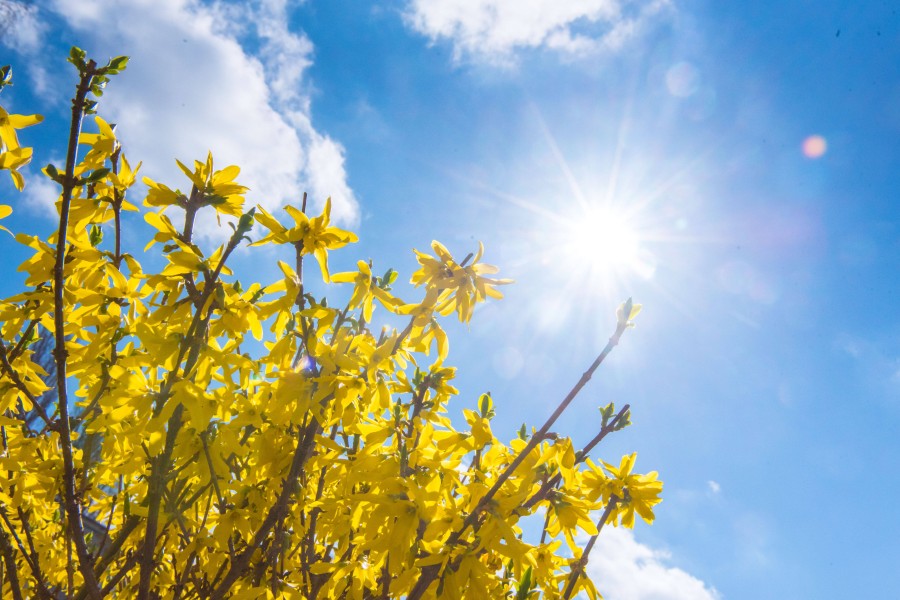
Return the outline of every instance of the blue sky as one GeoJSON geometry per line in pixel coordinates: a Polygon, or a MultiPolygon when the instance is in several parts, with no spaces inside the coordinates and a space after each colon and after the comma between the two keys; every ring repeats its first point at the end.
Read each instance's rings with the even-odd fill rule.
{"type": "MultiPolygon", "coordinates": [[[[598,453],[607,460],[637,449],[639,470],[657,469],[667,484],[654,526],[604,536],[590,566],[608,600],[888,597],[900,587],[900,513],[893,504],[900,487],[900,322],[898,316],[900,225],[900,9],[887,2],[787,2],[470,0],[238,2],[48,1],[31,4],[0,44],[0,64],[13,63],[16,83],[1,99],[14,112],[42,112],[47,122],[20,135],[37,148],[26,194],[17,197],[7,179],[0,183],[0,198],[16,208],[10,228],[42,234],[51,229],[52,188],[39,180],[36,166],[60,160],[72,73],[63,58],[73,43],[99,58],[129,53],[130,68],[110,85],[99,111],[119,125],[126,152],[150,176],[180,186],[173,159],[203,158],[210,147],[220,164],[240,164],[253,201],[277,208],[307,190],[319,205],[330,194],[342,222],[357,229],[362,243],[335,256],[335,269],[348,268],[360,257],[408,275],[415,265],[411,251],[439,239],[462,257],[483,240],[489,261],[517,280],[503,301],[479,309],[470,329],[454,328],[450,361],[459,366],[460,409],[490,389],[498,410],[497,430],[509,438],[522,422],[539,425],[606,342],[618,302],[631,295],[645,307],[633,329],[556,429],[584,442],[598,425],[596,405],[631,403],[635,422],[598,453]]],[[[271,280],[276,272],[244,257],[244,268],[271,280]]],[[[147,235],[135,219],[128,231],[141,246],[147,235]]],[[[5,260],[8,294],[18,278],[5,260]]]]}

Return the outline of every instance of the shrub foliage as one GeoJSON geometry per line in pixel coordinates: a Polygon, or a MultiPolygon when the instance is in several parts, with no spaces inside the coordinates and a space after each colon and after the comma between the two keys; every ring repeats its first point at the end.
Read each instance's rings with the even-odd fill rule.
{"type": "MultiPolygon", "coordinates": [[[[69,59],[78,72],[65,165],[44,167],[43,174],[59,184],[59,227],[48,239],[19,233],[14,240],[28,248],[24,289],[0,302],[0,566],[4,598],[136,598],[570,598],[580,591],[599,597],[584,569],[588,555],[603,525],[633,526],[636,514],[650,522],[662,487],[655,474],[635,474],[633,453],[616,465],[592,462],[587,454],[607,435],[629,424],[630,408],[602,407],[596,436],[581,449],[550,429],[626,331],[639,307],[628,301],[620,307],[609,343],[544,424],[504,444],[491,431],[495,410],[490,394],[483,394],[458,430],[448,416],[456,370],[446,363],[449,345],[442,318],[470,321],[476,304],[500,296],[496,268],[482,262],[482,248],[458,262],[441,243],[416,254],[420,267],[411,277],[419,298],[403,300],[392,289],[397,272],[375,276],[371,262],[360,261],[355,272],[329,273],[328,253],[356,241],[356,236],[331,224],[328,202],[320,215],[308,215],[305,199],[280,219],[259,207],[246,211],[236,165],[218,169],[211,157],[180,167],[187,179],[183,191],[145,178],[144,218],[154,232],[146,248],[164,259],[161,271],[146,271],[122,234],[122,212],[140,210],[127,199],[141,166],[126,159],[113,127],[94,113],[107,81],[128,64],[121,56],[101,67],[75,47],[69,59]],[[281,277],[272,283],[242,285],[226,264],[237,247],[282,246],[281,277]],[[227,243],[205,250],[193,234],[197,215],[214,212],[233,224],[227,243]],[[343,306],[312,296],[303,282],[310,269],[329,284],[353,286],[343,306]],[[406,326],[372,331],[373,311],[393,312],[406,326]],[[80,131],[86,115],[94,115],[95,134],[80,131]]],[[[20,191],[32,149],[20,146],[17,130],[39,122],[41,117],[9,114],[0,107],[0,163],[20,191]]],[[[1,72],[3,85],[10,83],[11,69],[1,72]]],[[[13,209],[0,204],[0,219],[13,209]]]]}

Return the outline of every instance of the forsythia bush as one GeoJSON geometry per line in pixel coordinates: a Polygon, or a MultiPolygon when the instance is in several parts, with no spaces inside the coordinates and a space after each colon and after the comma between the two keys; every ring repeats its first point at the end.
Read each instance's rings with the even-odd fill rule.
{"type": "MultiPolygon", "coordinates": [[[[604,524],[633,527],[636,514],[650,522],[662,487],[655,474],[635,474],[633,453],[615,465],[592,462],[587,455],[606,435],[629,424],[629,408],[603,407],[596,437],[581,450],[549,430],[622,335],[640,306],[623,303],[609,343],[543,426],[504,444],[492,434],[493,400],[485,393],[457,431],[448,416],[455,370],[445,363],[449,344],[439,318],[453,315],[468,323],[478,302],[500,297],[496,268],[481,262],[482,250],[460,262],[435,241],[432,254],[416,252],[420,266],[410,281],[423,292],[417,301],[402,300],[391,290],[397,273],[373,276],[371,264],[360,260],[357,272],[328,273],[328,253],[356,241],[356,236],[329,223],[329,203],[318,217],[290,205],[283,222],[259,207],[245,212],[238,166],[216,169],[212,158],[180,166],[189,182],[186,193],[146,178],[145,219],[155,232],[149,245],[167,261],[160,272],[148,272],[122,240],[121,213],[140,210],[126,199],[141,166],[127,160],[111,126],[95,115],[96,133],[80,132],[109,78],[126,67],[127,59],[119,56],[102,68],[74,47],[69,59],[78,70],[66,164],[42,171],[60,186],[58,230],[47,239],[21,234],[14,239],[32,252],[22,266],[26,289],[0,301],[0,574],[3,596],[15,598],[467,598],[570,598],[581,591],[599,597],[585,570],[588,554],[604,524]],[[257,224],[262,231],[250,245],[281,245],[291,262],[277,262],[284,277],[267,285],[242,286],[225,264],[257,224]],[[228,243],[207,252],[193,240],[193,224],[201,210],[236,218],[228,243]],[[347,305],[335,306],[308,293],[303,283],[312,256],[325,282],[353,285],[347,305]],[[40,367],[34,342],[45,335],[54,338],[55,380],[40,367]],[[369,329],[376,307],[409,319],[402,331],[369,329]],[[46,393],[57,394],[55,403],[40,402],[46,393]]],[[[39,116],[10,115],[0,107],[0,162],[20,191],[31,149],[19,145],[17,130],[41,121],[39,116]]]]}

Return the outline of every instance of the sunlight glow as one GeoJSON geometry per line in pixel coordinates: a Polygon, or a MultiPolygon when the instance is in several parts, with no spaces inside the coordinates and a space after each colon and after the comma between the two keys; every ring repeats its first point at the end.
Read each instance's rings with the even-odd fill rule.
{"type": "Polygon", "coordinates": [[[619,278],[634,274],[647,278],[652,277],[655,267],[647,251],[642,248],[641,239],[638,228],[627,220],[624,214],[608,209],[590,209],[577,217],[567,220],[561,233],[564,240],[563,253],[579,267],[602,279],[619,278]]]}
{"type": "Polygon", "coordinates": [[[584,219],[572,224],[571,235],[571,251],[577,253],[580,259],[600,268],[618,268],[632,264],[637,260],[639,248],[638,237],[628,224],[616,214],[606,211],[591,211],[584,219]]]}

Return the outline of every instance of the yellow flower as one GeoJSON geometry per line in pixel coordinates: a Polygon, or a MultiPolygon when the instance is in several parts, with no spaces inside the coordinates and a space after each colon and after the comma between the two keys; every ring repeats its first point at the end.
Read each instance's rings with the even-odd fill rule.
{"type": "Polygon", "coordinates": [[[563,561],[558,551],[562,543],[562,540],[551,540],[550,543],[537,545],[533,551],[535,564],[534,573],[537,580],[542,582],[552,580],[563,561]]]}
{"type": "Polygon", "coordinates": [[[458,314],[460,321],[469,322],[473,313],[475,304],[482,302],[488,297],[499,299],[504,296],[494,287],[511,283],[510,279],[490,279],[482,275],[498,273],[498,268],[492,265],[479,263],[484,251],[483,244],[479,243],[479,249],[470,265],[464,267],[457,263],[447,249],[437,241],[432,241],[432,248],[437,256],[432,256],[415,250],[421,268],[412,275],[411,282],[416,286],[425,285],[427,289],[441,291],[438,301],[437,311],[445,316],[455,310],[458,314]]]}
{"type": "Polygon", "coordinates": [[[43,117],[37,114],[27,115],[10,114],[0,106],[0,140],[3,150],[15,150],[20,147],[16,132],[17,129],[21,129],[38,123],[42,121],[43,117]]]}
{"type": "MultiPolygon", "coordinates": [[[[233,181],[240,172],[239,167],[232,165],[218,171],[213,170],[213,156],[209,153],[206,162],[194,161],[194,170],[192,171],[180,161],[175,160],[179,167],[191,181],[201,198],[201,206],[211,205],[220,213],[237,217],[241,216],[244,196],[248,188],[233,181]]],[[[187,207],[188,199],[180,190],[173,190],[144,176],[142,180],[149,188],[145,203],[149,206],[165,206],[176,204],[183,208],[187,207]]]]}
{"type": "Polygon", "coordinates": [[[138,172],[142,165],[140,161],[137,166],[133,169],[124,155],[121,155],[121,159],[118,173],[109,175],[116,186],[123,189],[131,187],[134,183],[138,172]]]}
{"type": "Polygon", "coordinates": [[[294,220],[296,224],[294,228],[287,229],[270,214],[260,207],[255,215],[256,220],[269,229],[270,233],[252,245],[260,245],[271,242],[278,244],[292,243],[298,245],[302,254],[313,254],[321,268],[325,283],[331,281],[327,263],[327,251],[342,247],[346,244],[356,242],[358,238],[355,234],[330,225],[331,198],[328,198],[322,214],[311,219],[303,211],[291,206],[286,206],[285,210],[294,220]]]}
{"type": "Polygon", "coordinates": [[[32,148],[21,148],[21,147],[6,152],[0,153],[0,170],[4,169],[9,170],[15,186],[17,190],[21,191],[24,187],[24,178],[17,170],[31,161],[32,153],[32,148]]]}
{"type": "Polygon", "coordinates": [[[628,528],[633,528],[635,511],[646,523],[652,523],[655,517],[651,508],[662,501],[659,496],[664,484],[658,480],[658,473],[654,471],[645,475],[632,473],[636,457],[636,452],[623,457],[618,468],[604,462],[604,467],[613,477],[608,477],[597,467],[588,460],[588,464],[591,470],[584,475],[584,483],[590,491],[590,498],[602,497],[608,503],[614,496],[617,500],[617,505],[611,516],[614,526],[621,518],[621,524],[628,528]]]}
{"type": "Polygon", "coordinates": [[[197,188],[204,193],[208,203],[214,206],[218,212],[237,217],[241,216],[244,199],[243,195],[249,189],[233,181],[241,171],[238,166],[232,165],[218,171],[213,171],[213,159],[210,151],[205,164],[194,160],[194,170],[190,171],[184,164],[176,160],[177,164],[197,188]]]}
{"type": "Polygon", "coordinates": [[[364,318],[367,322],[371,322],[373,309],[373,300],[377,298],[384,306],[390,309],[403,303],[388,292],[375,284],[375,279],[372,274],[370,265],[361,259],[357,264],[359,272],[345,272],[334,274],[331,278],[332,282],[345,283],[355,282],[354,290],[348,305],[352,309],[362,305],[364,318]]]}
{"type": "Polygon", "coordinates": [[[148,186],[147,196],[144,201],[145,205],[150,206],[161,206],[178,205],[183,206],[186,199],[180,190],[173,190],[164,184],[156,182],[147,177],[143,177],[142,180],[144,184],[148,186]]]}
{"type": "Polygon", "coordinates": [[[113,153],[118,145],[114,130],[105,120],[98,116],[94,117],[99,133],[81,133],[79,139],[79,143],[92,146],[79,167],[81,172],[97,169],[103,166],[105,162],[113,153]]]}
{"type": "Polygon", "coordinates": [[[552,508],[551,517],[546,530],[554,537],[562,532],[571,548],[577,548],[574,537],[575,528],[579,528],[591,535],[596,535],[598,531],[590,515],[591,503],[574,496],[569,496],[557,493],[550,496],[550,503],[552,508]]]}
{"type": "Polygon", "coordinates": [[[9,170],[16,189],[20,191],[24,188],[24,178],[17,170],[30,162],[32,155],[32,148],[22,148],[18,140],[16,130],[30,126],[42,121],[43,117],[37,114],[27,115],[10,114],[0,106],[0,170],[4,169],[9,170]]]}
{"type": "MultiPolygon", "coordinates": [[[[12,213],[12,208],[7,205],[0,205],[0,219],[4,219],[12,213]]],[[[12,233],[7,228],[0,225],[0,229],[12,233]]]]}

